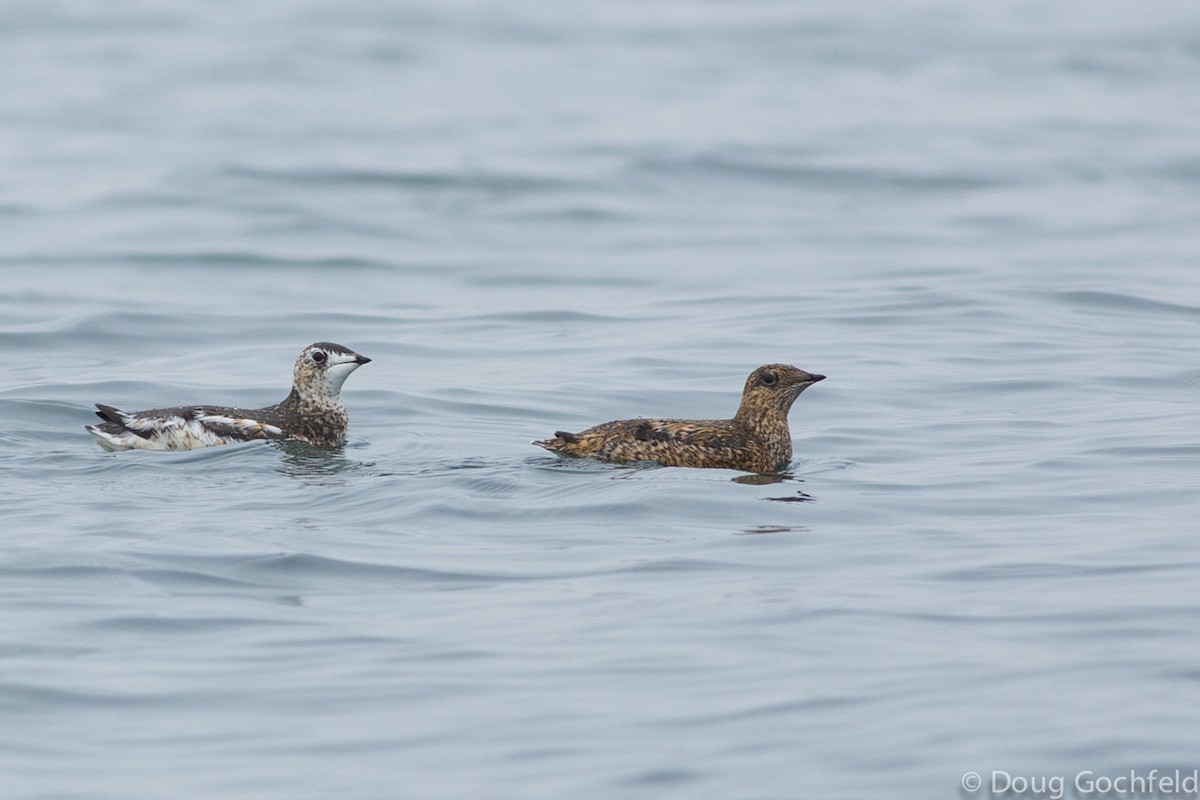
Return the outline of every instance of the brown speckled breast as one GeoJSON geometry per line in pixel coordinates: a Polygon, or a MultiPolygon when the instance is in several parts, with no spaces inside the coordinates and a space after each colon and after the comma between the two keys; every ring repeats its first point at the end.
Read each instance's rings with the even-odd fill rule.
{"type": "Polygon", "coordinates": [[[309,408],[299,408],[296,413],[285,415],[283,427],[288,438],[305,442],[313,446],[329,448],[339,447],[345,444],[348,425],[348,415],[341,405],[335,407],[309,408]]]}

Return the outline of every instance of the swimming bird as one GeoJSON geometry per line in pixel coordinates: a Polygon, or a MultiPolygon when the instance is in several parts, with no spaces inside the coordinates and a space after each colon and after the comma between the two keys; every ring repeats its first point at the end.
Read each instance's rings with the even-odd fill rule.
{"type": "Polygon", "coordinates": [[[651,461],[666,466],[721,468],[761,473],[781,471],[790,462],[793,450],[787,419],[790,408],[802,391],[826,377],[783,364],[768,364],[755,369],[747,379],[739,408],[731,420],[633,419],[607,422],[576,433],[557,431],[554,438],[533,442],[546,449],[566,456],[589,456],[608,461],[625,463],[651,461]]]}
{"type": "Polygon", "coordinates": [[[296,360],[292,390],[284,400],[274,405],[250,410],[228,407],[199,405],[156,409],[130,413],[109,405],[97,404],[97,415],[105,422],[84,427],[106,450],[187,450],[259,439],[296,440],[320,447],[338,447],[345,443],[348,418],[340,397],[340,390],[347,377],[360,366],[372,360],[341,345],[320,341],[307,347],[296,360]]]}

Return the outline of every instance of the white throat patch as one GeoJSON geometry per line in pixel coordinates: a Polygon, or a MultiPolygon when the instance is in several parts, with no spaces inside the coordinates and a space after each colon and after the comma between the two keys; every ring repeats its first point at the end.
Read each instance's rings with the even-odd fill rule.
{"type": "Polygon", "coordinates": [[[330,361],[325,371],[322,381],[323,387],[328,395],[338,396],[343,385],[348,376],[360,366],[353,357],[330,354],[330,361]],[[335,362],[334,359],[342,359],[346,359],[335,362]]]}

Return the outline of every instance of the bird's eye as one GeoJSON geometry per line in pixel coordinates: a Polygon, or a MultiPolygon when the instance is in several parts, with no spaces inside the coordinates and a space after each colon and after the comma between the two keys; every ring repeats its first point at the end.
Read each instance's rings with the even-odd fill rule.
{"type": "Polygon", "coordinates": [[[773,386],[777,384],[778,380],[778,376],[775,372],[767,371],[761,377],[761,381],[764,386],[773,386]]]}
{"type": "Polygon", "coordinates": [[[325,362],[327,358],[327,354],[321,350],[316,350],[311,354],[311,358],[315,363],[320,364],[325,362]]]}

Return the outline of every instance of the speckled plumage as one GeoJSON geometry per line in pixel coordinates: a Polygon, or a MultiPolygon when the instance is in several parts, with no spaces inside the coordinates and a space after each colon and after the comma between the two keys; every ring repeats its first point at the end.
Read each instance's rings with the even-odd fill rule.
{"type": "Polygon", "coordinates": [[[297,440],[321,447],[336,447],[344,444],[349,421],[340,396],[341,386],[350,373],[371,360],[343,346],[328,342],[319,342],[307,347],[296,360],[292,390],[281,403],[258,409],[244,409],[215,406],[181,406],[128,413],[109,405],[97,404],[97,415],[105,422],[84,427],[104,449],[186,450],[258,439],[284,439],[297,440]]]}
{"type": "Polygon", "coordinates": [[[650,461],[667,466],[722,468],[753,472],[775,472],[786,467],[792,456],[792,444],[787,418],[791,406],[804,389],[825,378],[785,364],[770,364],[759,367],[747,379],[740,406],[734,418],[717,420],[635,419],[607,422],[577,433],[558,431],[553,438],[533,443],[566,456],[589,456],[608,461],[626,463],[650,461]]]}

